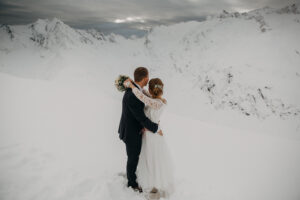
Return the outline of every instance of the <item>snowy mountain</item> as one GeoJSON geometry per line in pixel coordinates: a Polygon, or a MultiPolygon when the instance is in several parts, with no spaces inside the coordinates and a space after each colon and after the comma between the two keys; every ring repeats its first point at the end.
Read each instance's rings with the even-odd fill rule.
{"type": "MultiPolygon", "coordinates": [[[[104,35],[97,31],[93,29],[87,30],[77,30],[70,27],[60,20],[55,18],[51,20],[46,19],[44,20],[40,19],[33,23],[25,26],[18,26],[0,25],[1,31],[2,40],[6,40],[10,39],[11,42],[15,42],[17,41],[24,44],[27,44],[29,40],[35,44],[46,49],[52,48],[59,47],[67,48],[69,46],[83,44],[93,44],[108,40],[112,42],[114,41],[113,36],[109,37],[105,37],[104,35]]],[[[12,44],[7,44],[7,49],[12,44]]]]}
{"type": "MultiPolygon", "coordinates": [[[[98,66],[108,70],[112,70],[117,73],[121,65],[129,74],[134,64],[147,66],[164,77],[176,75],[183,78],[187,84],[181,89],[187,89],[205,97],[207,102],[216,109],[232,109],[246,116],[253,116],[264,119],[271,116],[276,116],[283,119],[290,118],[300,119],[300,94],[298,88],[300,78],[299,63],[300,51],[298,35],[299,35],[299,6],[295,4],[278,10],[267,8],[252,11],[248,13],[229,13],[225,10],[221,15],[211,16],[204,22],[192,22],[182,23],[166,27],[162,26],[152,29],[145,38],[137,39],[128,39],[114,35],[106,36],[94,30],[78,30],[72,28],[55,18],[51,20],[39,20],[27,26],[17,26],[1,25],[0,32],[1,50],[1,70],[13,73],[18,63],[13,63],[19,59],[10,60],[7,55],[22,51],[33,51],[42,54],[49,50],[64,57],[66,49],[74,49],[78,52],[84,48],[85,53],[92,52],[97,55],[93,64],[105,60],[110,66],[98,66]],[[125,62],[129,59],[135,59],[135,63],[125,62]]],[[[39,64],[41,69],[45,60],[50,59],[51,55],[42,55],[44,62],[39,64]]],[[[88,59],[81,56],[81,60],[87,59],[87,70],[97,70],[90,68],[88,59]]],[[[45,74],[49,74],[49,65],[45,74]]],[[[54,69],[59,71],[55,64],[54,69]]],[[[40,59],[32,57],[33,60],[40,59]]],[[[39,74],[43,74],[42,70],[39,74]]]]}
{"type": "Polygon", "coordinates": [[[125,186],[126,181],[123,176],[126,159],[124,144],[118,139],[117,130],[120,118],[122,94],[114,88],[114,79],[120,74],[132,75],[133,70],[138,66],[149,67],[150,77],[160,77],[165,84],[164,95],[168,101],[168,105],[162,118],[161,125],[173,155],[176,168],[176,182],[177,188],[172,200],[190,199],[221,200],[280,200],[284,199],[299,200],[300,176],[299,172],[300,162],[300,89],[300,4],[294,4],[280,9],[264,8],[244,13],[230,13],[224,10],[220,15],[210,16],[203,22],[193,21],[166,26],[154,27],[145,37],[128,39],[118,35],[105,35],[98,31],[74,29],[58,19],[40,19],[29,25],[0,25],[0,197],[6,200],[25,199],[71,199],[140,200],[145,198],[134,193],[125,186]]]}
{"type": "Polygon", "coordinates": [[[277,12],[263,9],[242,14],[234,13],[221,14],[219,17],[213,18],[201,23],[196,23],[181,24],[165,28],[158,28],[151,33],[148,37],[148,44],[153,52],[158,52],[156,57],[163,57],[163,59],[168,59],[168,65],[176,71],[191,77],[196,87],[198,87],[209,97],[210,101],[216,108],[225,107],[230,107],[246,115],[253,115],[263,118],[273,115],[277,115],[281,117],[299,117],[299,95],[295,86],[299,84],[299,47],[300,42],[298,38],[299,30],[299,15],[286,9],[288,12],[277,12]],[[285,90],[293,90],[288,97],[285,90]],[[165,46],[169,47],[173,45],[172,50],[166,50],[165,46]],[[280,81],[285,87],[277,85],[280,81]],[[149,41],[153,41],[153,45],[149,45],[149,41]],[[166,37],[161,41],[162,35],[166,37]]]}

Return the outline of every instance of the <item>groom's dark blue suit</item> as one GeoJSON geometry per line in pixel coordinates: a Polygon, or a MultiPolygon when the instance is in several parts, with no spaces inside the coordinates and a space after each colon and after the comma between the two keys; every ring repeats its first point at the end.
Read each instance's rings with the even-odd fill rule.
{"type": "MultiPolygon", "coordinates": [[[[127,159],[127,164],[126,171],[127,169],[128,186],[137,187],[138,185],[136,181],[136,174],[135,174],[137,167],[138,162],[141,149],[142,140],[142,136],[141,132],[144,127],[154,133],[157,132],[158,124],[154,123],[145,116],[144,109],[144,103],[139,100],[133,93],[131,88],[127,88],[125,92],[122,103],[122,113],[118,131],[120,139],[123,140],[126,145],[127,159]]],[[[136,87],[138,86],[133,83],[136,87]]]]}

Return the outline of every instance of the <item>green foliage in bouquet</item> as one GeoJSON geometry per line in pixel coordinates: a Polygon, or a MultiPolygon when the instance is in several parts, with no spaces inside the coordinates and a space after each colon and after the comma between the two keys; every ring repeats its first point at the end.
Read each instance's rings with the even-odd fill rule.
{"type": "Polygon", "coordinates": [[[123,85],[124,81],[128,79],[129,77],[125,75],[119,75],[117,79],[115,81],[115,85],[118,91],[122,92],[126,90],[126,87],[123,85]]]}

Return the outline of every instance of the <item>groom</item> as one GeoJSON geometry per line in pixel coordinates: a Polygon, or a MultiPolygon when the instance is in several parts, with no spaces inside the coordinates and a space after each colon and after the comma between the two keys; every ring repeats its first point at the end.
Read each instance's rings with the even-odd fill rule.
{"type": "MultiPolygon", "coordinates": [[[[144,110],[144,103],[139,100],[133,93],[131,88],[127,88],[123,97],[122,104],[122,113],[118,131],[120,139],[123,140],[126,146],[127,158],[127,165],[126,167],[128,183],[127,186],[132,188],[136,191],[142,192],[141,188],[138,184],[136,180],[136,171],[138,163],[141,150],[142,140],[142,131],[144,127],[154,133],[163,134],[158,124],[154,123],[148,119],[145,115],[144,110]]],[[[148,84],[149,78],[149,74],[147,69],[143,67],[138,67],[134,72],[134,85],[140,90],[148,84]]]]}

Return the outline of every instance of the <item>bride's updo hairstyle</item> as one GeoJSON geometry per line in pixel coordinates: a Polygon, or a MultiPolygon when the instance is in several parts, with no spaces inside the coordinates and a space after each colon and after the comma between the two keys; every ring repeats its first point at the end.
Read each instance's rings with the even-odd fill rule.
{"type": "Polygon", "coordinates": [[[159,78],[154,78],[150,80],[149,83],[149,90],[150,94],[154,97],[152,98],[157,98],[159,96],[163,94],[163,88],[164,84],[163,83],[159,78]]]}

